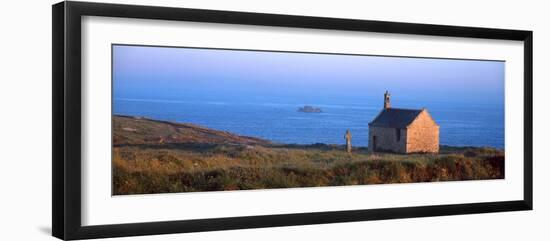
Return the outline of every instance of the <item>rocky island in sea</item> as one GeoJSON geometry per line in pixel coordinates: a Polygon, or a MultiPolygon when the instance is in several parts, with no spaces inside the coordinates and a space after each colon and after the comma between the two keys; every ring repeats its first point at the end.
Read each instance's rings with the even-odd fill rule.
{"type": "Polygon", "coordinates": [[[323,111],[320,108],[306,105],[307,106],[305,106],[298,108],[298,112],[313,113],[320,113],[323,111]]]}

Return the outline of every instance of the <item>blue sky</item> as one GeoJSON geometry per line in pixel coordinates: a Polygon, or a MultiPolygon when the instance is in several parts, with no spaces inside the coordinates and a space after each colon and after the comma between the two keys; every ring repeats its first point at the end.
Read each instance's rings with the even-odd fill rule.
{"type": "Polygon", "coordinates": [[[167,99],[171,100],[188,99],[211,101],[258,101],[312,103],[316,101],[343,100],[381,100],[381,96],[385,90],[389,90],[393,97],[401,100],[430,101],[462,103],[482,103],[503,105],[504,91],[504,73],[505,63],[498,61],[484,61],[417,58],[290,53],[254,51],[222,50],[114,45],[113,50],[113,93],[115,98],[167,99]]]}

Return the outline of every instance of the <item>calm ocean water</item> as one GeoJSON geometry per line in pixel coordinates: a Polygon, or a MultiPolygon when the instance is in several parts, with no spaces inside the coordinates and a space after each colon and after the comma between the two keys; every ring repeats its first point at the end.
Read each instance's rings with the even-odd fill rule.
{"type": "MultiPolygon", "coordinates": [[[[382,101],[371,101],[364,103],[271,103],[267,102],[259,103],[235,102],[191,101],[116,98],[113,105],[115,114],[142,116],[154,119],[198,124],[209,128],[227,131],[241,135],[258,137],[282,143],[310,144],[315,143],[344,144],[344,136],[346,129],[350,129],[353,136],[353,146],[368,146],[368,124],[381,110],[382,101]],[[305,104],[320,107],[324,113],[303,113],[296,110],[305,104]]],[[[464,104],[435,102],[431,103],[417,103],[407,102],[406,106],[400,105],[394,107],[405,108],[417,108],[426,107],[440,126],[440,143],[445,145],[462,146],[488,146],[500,148],[504,148],[504,106],[476,104],[464,104]]]]}

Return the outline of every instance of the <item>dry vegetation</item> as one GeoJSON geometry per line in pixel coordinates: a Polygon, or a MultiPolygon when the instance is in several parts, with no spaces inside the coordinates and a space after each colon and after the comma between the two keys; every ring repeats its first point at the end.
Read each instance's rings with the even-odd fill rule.
{"type": "Polygon", "coordinates": [[[327,145],[279,145],[255,138],[239,136],[195,126],[127,117],[115,116],[114,121],[113,179],[113,195],[130,194],[257,189],[372,184],[492,179],[504,178],[504,155],[502,151],[490,148],[460,148],[443,146],[440,154],[419,154],[405,155],[385,153],[370,153],[364,148],[354,149],[353,153],[345,153],[343,146],[327,145]]]}

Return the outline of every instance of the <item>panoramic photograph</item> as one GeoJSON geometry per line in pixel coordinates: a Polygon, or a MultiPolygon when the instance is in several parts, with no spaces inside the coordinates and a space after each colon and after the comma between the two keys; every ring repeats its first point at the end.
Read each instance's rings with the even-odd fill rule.
{"type": "Polygon", "coordinates": [[[112,49],[112,195],[119,195],[316,187],[504,179],[505,170],[504,107],[504,61],[361,55],[202,48],[149,46],[113,44],[112,49]]]}

